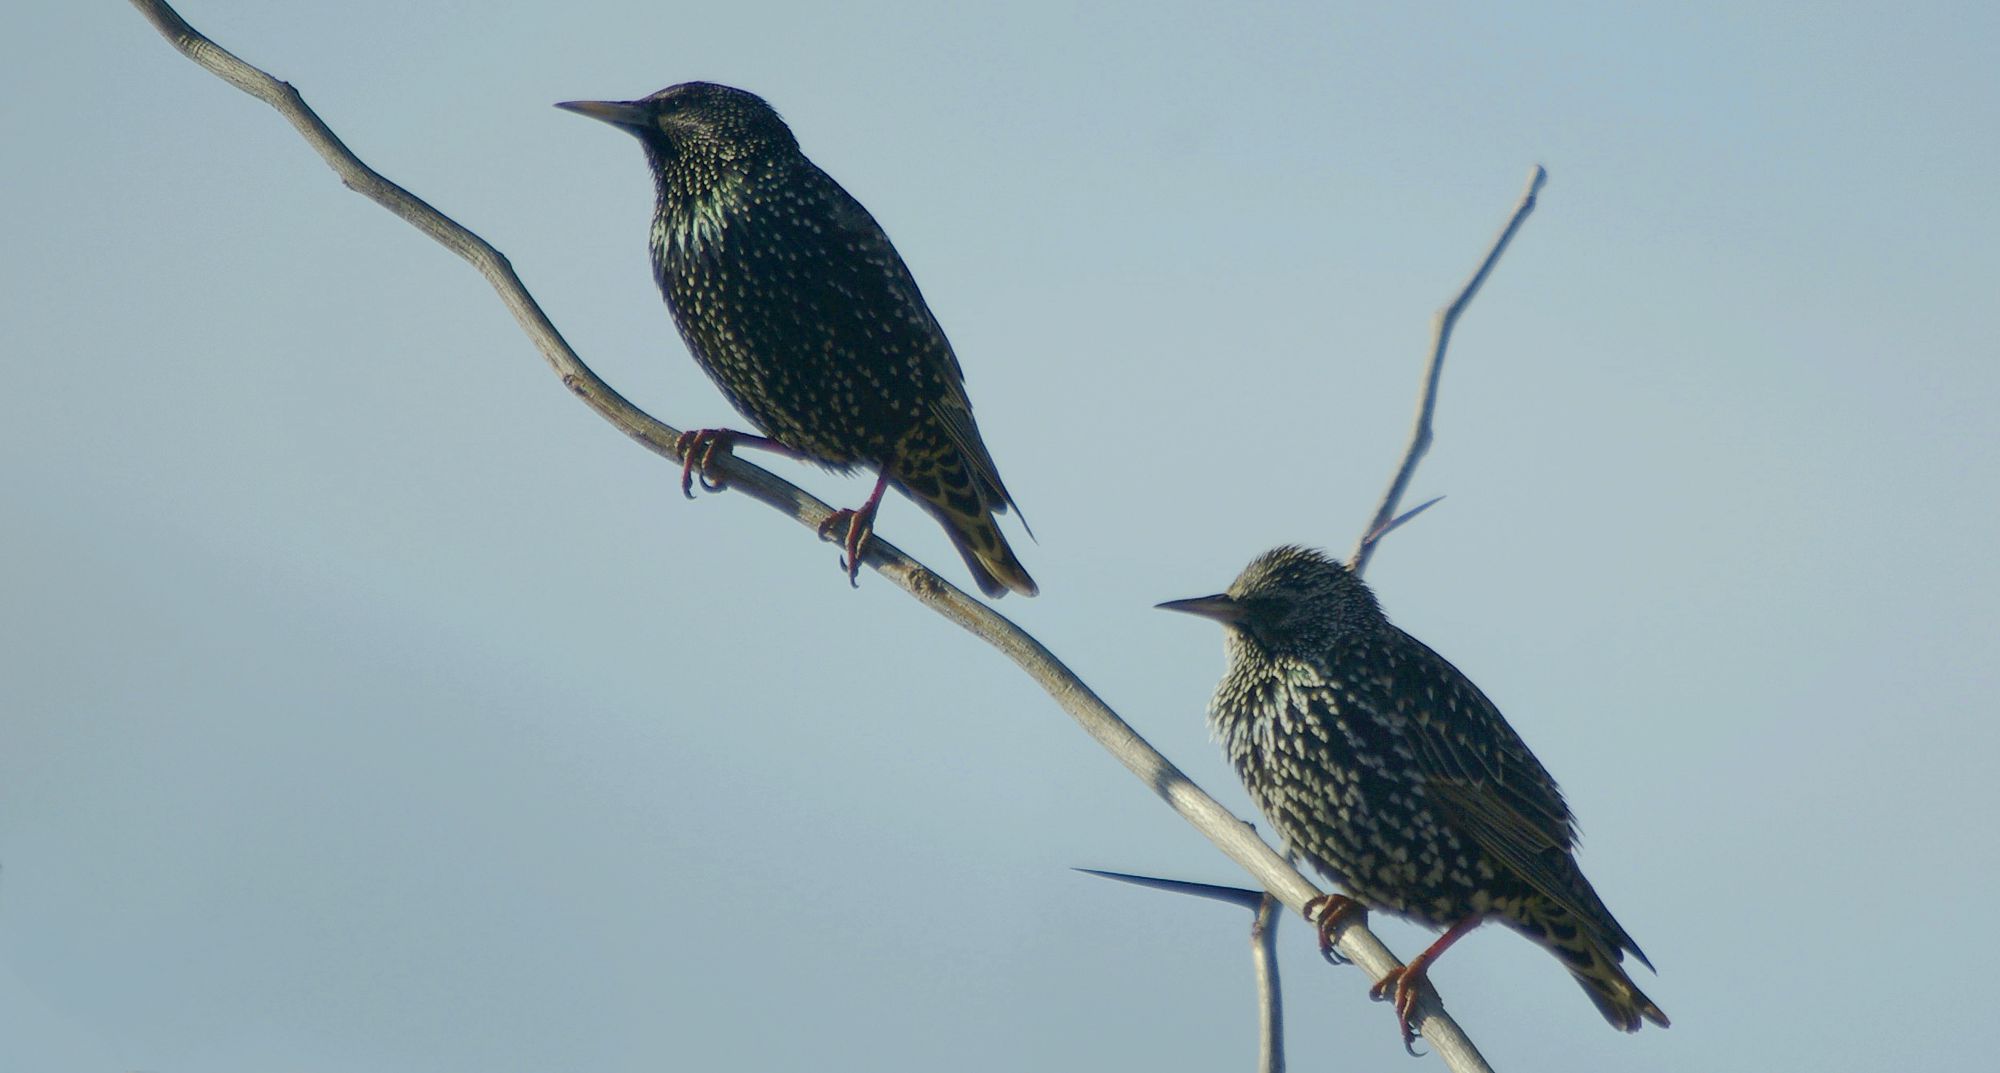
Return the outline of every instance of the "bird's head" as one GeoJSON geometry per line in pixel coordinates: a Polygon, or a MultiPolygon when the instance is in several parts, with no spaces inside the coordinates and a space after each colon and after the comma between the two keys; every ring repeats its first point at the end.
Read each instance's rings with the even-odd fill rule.
{"type": "Polygon", "coordinates": [[[1161,603],[1160,608],[1199,615],[1221,622],[1238,638],[1269,655],[1319,657],[1340,637],[1380,626],[1385,620],[1371,590],[1343,564],[1318,550],[1286,545],[1263,554],[1249,564],[1225,592],[1211,596],[1161,603]]]}
{"type": "Polygon", "coordinates": [[[734,160],[764,152],[796,150],[796,140],[778,113],[761,97],[740,89],[709,82],[680,83],[635,101],[572,101],[558,103],[559,107],[609,123],[638,137],[650,151],[669,159],[687,156],[734,160]]]}

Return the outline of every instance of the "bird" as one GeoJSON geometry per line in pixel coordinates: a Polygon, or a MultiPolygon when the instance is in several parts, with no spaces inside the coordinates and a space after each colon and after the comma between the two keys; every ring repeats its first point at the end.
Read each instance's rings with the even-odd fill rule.
{"type": "Polygon", "coordinates": [[[1209,705],[1209,727],[1288,853],[1309,863],[1348,894],[1317,897],[1307,908],[1328,957],[1341,921],[1374,908],[1446,931],[1435,943],[1370,989],[1376,999],[1393,996],[1405,1046],[1413,1044],[1417,985],[1444,950],[1484,920],[1499,920],[1556,954],[1612,1026],[1635,1032],[1643,1019],[1665,1027],[1669,1020],[1619,966],[1626,951],[1651,970],[1652,964],[1599,898],[1576,864],[1576,823],[1556,783],[1490,699],[1454,665],[1388,620],[1371,588],[1343,563],[1318,550],[1293,545],[1277,547],[1253,560],[1223,593],[1157,605],[1223,623],[1228,667],[1209,705]]]}
{"type": "Polygon", "coordinates": [[[764,448],[846,473],[865,466],[878,473],[872,493],[859,509],[838,511],[821,526],[822,539],[845,524],[844,567],[853,583],[886,488],[902,491],[941,524],[985,595],[1035,594],[1038,587],[1013,553],[994,517],[1015,506],[975,422],[960,363],[907,266],[878,222],[854,197],[804,155],[791,129],[772,106],[751,91],[692,80],[632,101],[577,100],[556,105],[622,129],[641,141],[657,191],[649,244],[654,275],[689,352],[739,412],[764,435],[700,428],[680,437],[683,492],[691,497],[694,474],[711,490],[714,458],[738,445],[764,448]]]}

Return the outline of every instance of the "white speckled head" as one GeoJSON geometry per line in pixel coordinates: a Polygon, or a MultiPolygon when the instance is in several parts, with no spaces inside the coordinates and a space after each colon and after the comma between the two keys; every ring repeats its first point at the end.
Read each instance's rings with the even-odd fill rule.
{"type": "Polygon", "coordinates": [[[1270,654],[1317,655],[1342,634],[1376,628],[1386,621],[1372,592],[1346,566],[1321,551],[1297,546],[1280,546],[1254,559],[1223,594],[1162,604],[1162,608],[1196,614],[1224,623],[1234,636],[1270,654]]]}

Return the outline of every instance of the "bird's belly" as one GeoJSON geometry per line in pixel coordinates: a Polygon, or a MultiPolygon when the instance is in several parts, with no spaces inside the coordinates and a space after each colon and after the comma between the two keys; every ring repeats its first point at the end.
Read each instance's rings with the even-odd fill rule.
{"type": "Polygon", "coordinates": [[[1260,808],[1289,848],[1351,896],[1371,907],[1440,927],[1489,908],[1485,895],[1493,880],[1493,869],[1470,843],[1439,822],[1432,808],[1405,784],[1385,780],[1365,767],[1320,763],[1310,779],[1292,777],[1298,765],[1282,757],[1249,757],[1241,772],[1260,808]]]}
{"type": "Polygon", "coordinates": [[[676,321],[691,354],[737,409],[764,434],[828,466],[841,470],[861,463],[879,465],[891,457],[896,442],[918,419],[917,384],[896,382],[891,341],[877,341],[839,319],[843,312],[793,300],[791,296],[722,285],[712,265],[708,273],[669,273],[667,293],[676,321]]]}

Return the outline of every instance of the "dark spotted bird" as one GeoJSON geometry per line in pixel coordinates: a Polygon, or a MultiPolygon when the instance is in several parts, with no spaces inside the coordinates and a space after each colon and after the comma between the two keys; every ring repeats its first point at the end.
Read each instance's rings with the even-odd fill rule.
{"type": "Polygon", "coordinates": [[[1555,782],[1490,700],[1455,666],[1387,620],[1371,590],[1343,564],[1315,550],[1282,546],[1254,560],[1224,593],[1159,605],[1223,622],[1229,667],[1212,700],[1209,723],[1257,805],[1287,847],[1352,895],[1328,895],[1312,907],[1326,953],[1343,918],[1370,907],[1448,930],[1407,966],[1374,985],[1377,998],[1393,993],[1406,1044],[1410,1043],[1417,982],[1444,950],[1483,920],[1498,919],[1556,954],[1612,1026],[1634,1032],[1643,1018],[1665,1027],[1669,1020],[1619,966],[1625,951],[1652,967],[1575,864],[1575,822],[1555,782]]]}
{"type": "Polygon", "coordinates": [[[712,428],[683,436],[683,491],[692,494],[692,476],[736,444],[769,448],[843,472],[871,466],[879,479],[861,509],[836,513],[821,530],[823,536],[845,524],[846,569],[853,580],[885,489],[893,485],[938,519],[986,595],[1034,594],[1038,588],[1011,551],[994,518],[1013,504],[974,420],[959,362],[903,260],[869,211],[802,153],[792,132],[771,105],[749,91],[690,81],[634,101],[572,101],[558,106],[611,124],[639,138],[655,175],[657,198],[650,243],[656,278],[690,353],[763,437],[712,428]]]}

